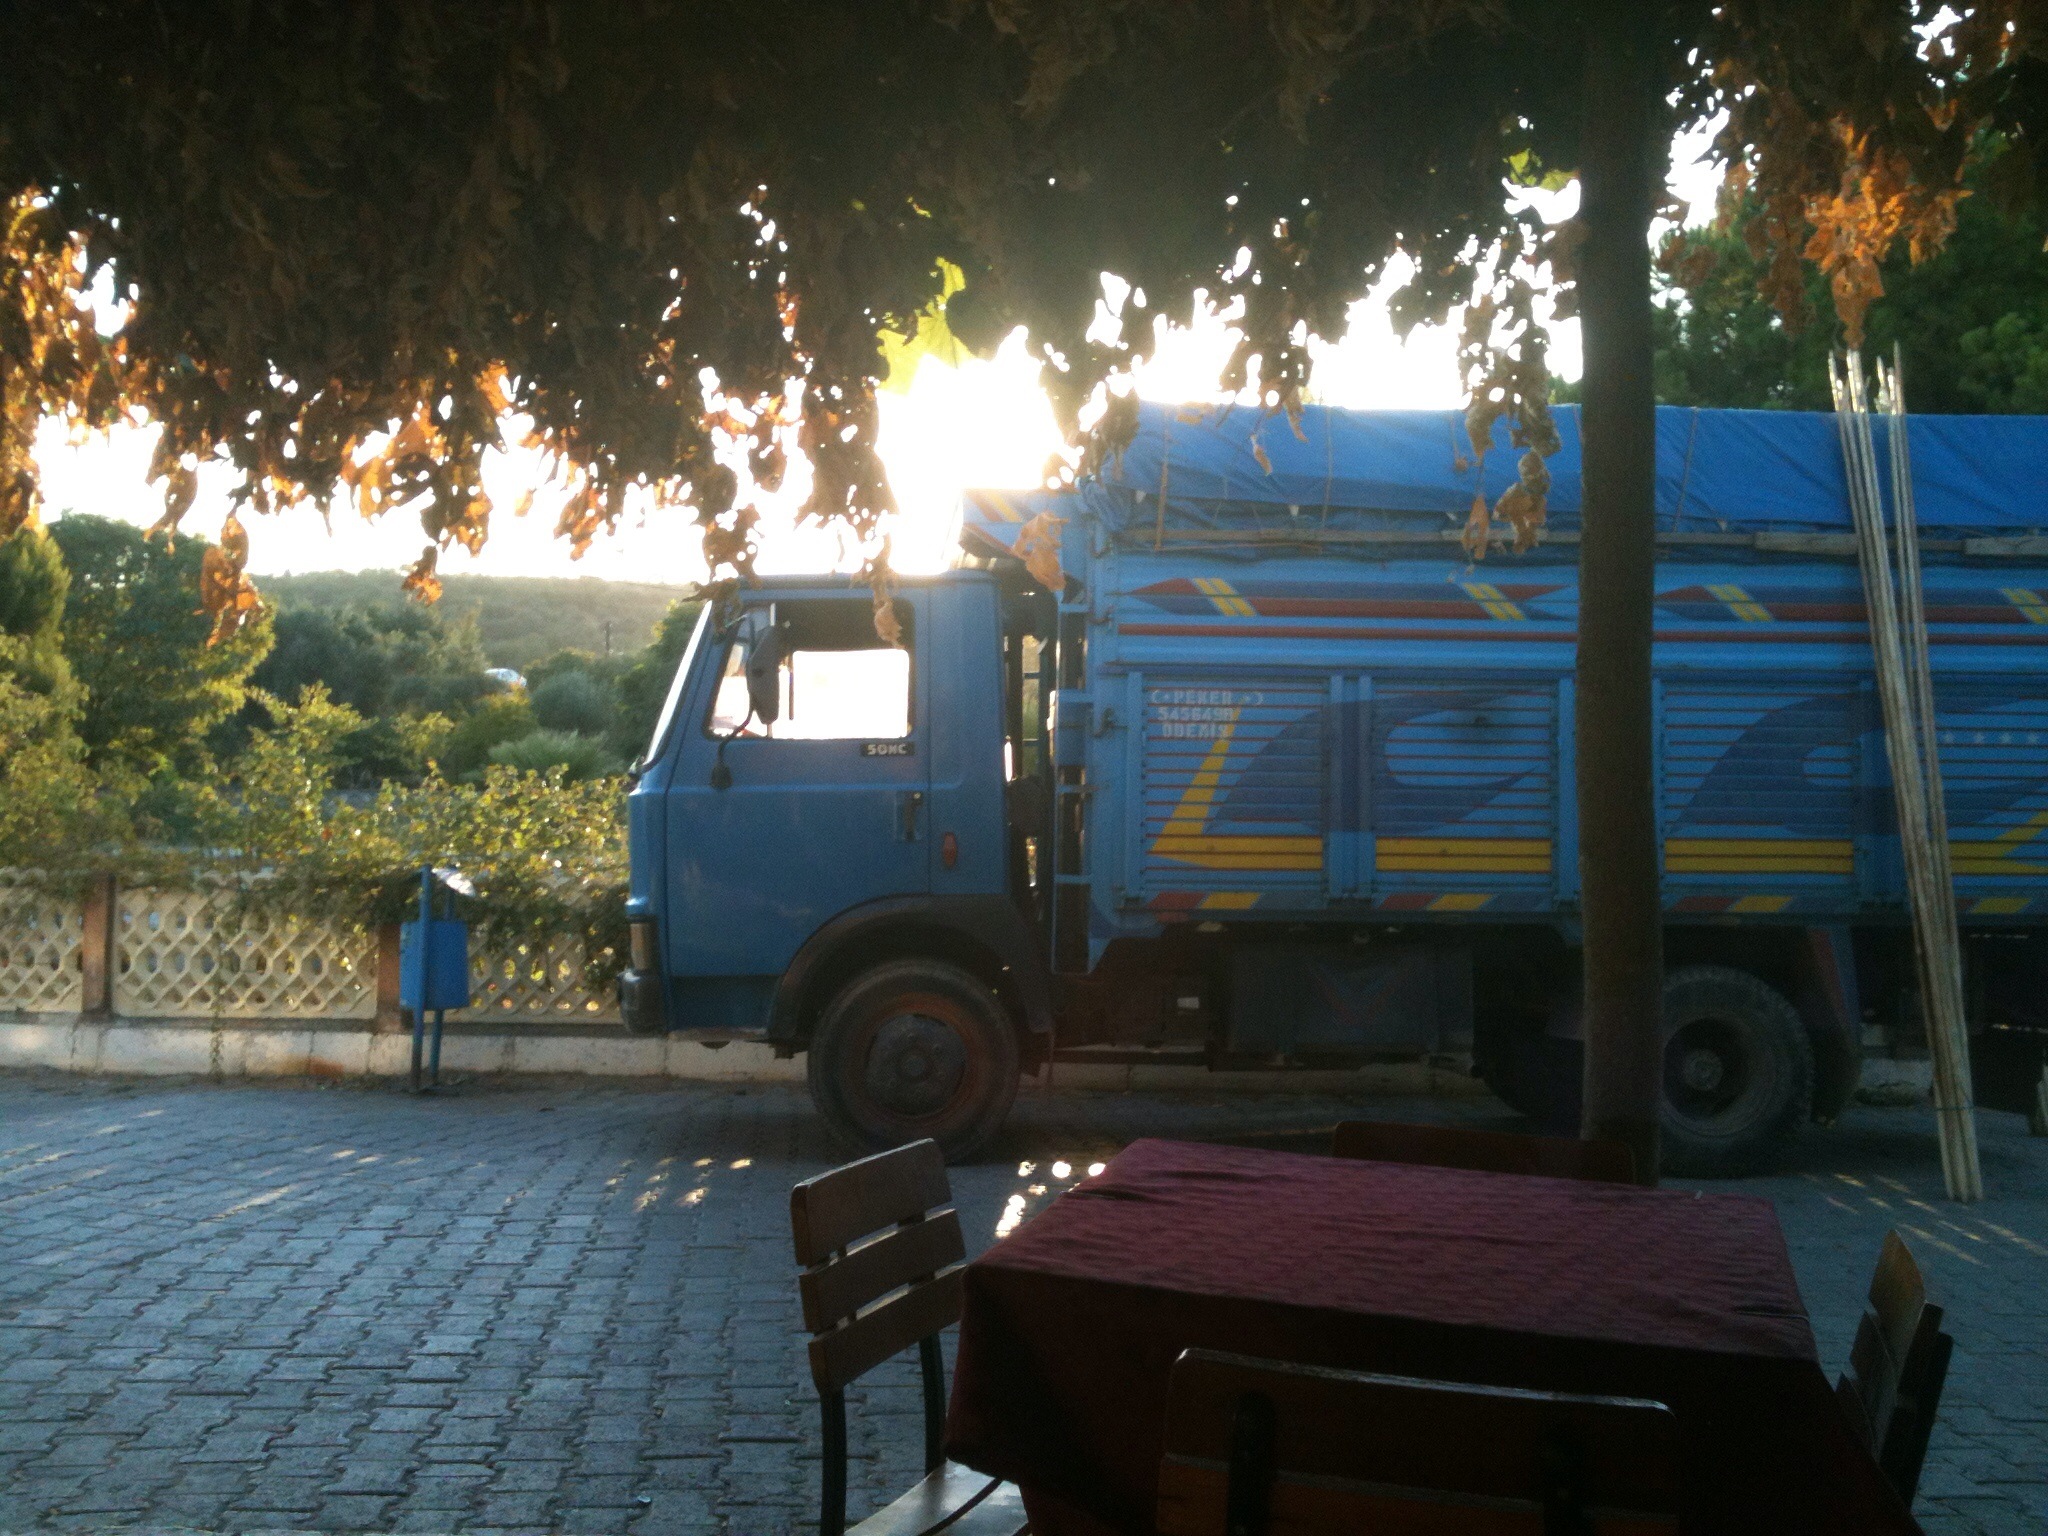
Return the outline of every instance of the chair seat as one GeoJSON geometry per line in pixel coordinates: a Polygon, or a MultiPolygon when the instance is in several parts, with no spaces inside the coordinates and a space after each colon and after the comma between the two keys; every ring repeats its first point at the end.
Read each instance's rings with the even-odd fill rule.
{"type": "Polygon", "coordinates": [[[1023,1536],[1029,1530],[1019,1491],[1014,1485],[991,1479],[987,1475],[948,1461],[901,1497],[853,1527],[847,1536],[1000,1536],[1023,1536]]]}

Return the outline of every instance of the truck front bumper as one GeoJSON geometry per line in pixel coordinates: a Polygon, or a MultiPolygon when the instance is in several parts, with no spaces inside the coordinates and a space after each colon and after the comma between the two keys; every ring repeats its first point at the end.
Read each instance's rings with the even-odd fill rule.
{"type": "Polygon", "coordinates": [[[620,975],[618,985],[621,1016],[627,1031],[641,1035],[662,1035],[668,1032],[664,994],[661,977],[654,971],[630,969],[620,975]]]}

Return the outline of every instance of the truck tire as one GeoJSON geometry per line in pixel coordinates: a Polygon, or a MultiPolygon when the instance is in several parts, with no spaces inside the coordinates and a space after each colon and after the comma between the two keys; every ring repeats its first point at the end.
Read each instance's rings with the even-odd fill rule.
{"type": "Polygon", "coordinates": [[[958,966],[931,960],[903,960],[881,965],[853,979],[826,1008],[809,1043],[807,1072],[811,1097],[831,1132],[848,1147],[867,1154],[929,1137],[938,1143],[949,1162],[965,1162],[983,1148],[1004,1122],[1017,1092],[1021,1060],[1015,1030],[1006,1010],[982,982],[958,966]]]}
{"type": "Polygon", "coordinates": [[[1674,1174],[1717,1177],[1753,1171],[1794,1134],[1809,1113],[1816,1070],[1811,1042],[1795,1009],[1782,994],[1754,976],[1728,967],[1700,966],[1676,970],[1666,978],[1664,990],[1664,1076],[1660,1122],[1661,1162],[1674,1174]]]}

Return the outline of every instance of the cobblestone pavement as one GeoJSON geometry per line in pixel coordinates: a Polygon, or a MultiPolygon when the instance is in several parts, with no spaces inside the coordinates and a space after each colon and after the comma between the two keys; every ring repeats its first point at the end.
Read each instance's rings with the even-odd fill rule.
{"type": "MultiPolygon", "coordinates": [[[[90,1081],[52,1076],[0,1078],[0,1532],[135,1528],[774,1533],[815,1520],[816,1428],[794,1301],[785,1198],[791,1183],[836,1161],[800,1095],[781,1089],[546,1085],[414,1100],[389,1090],[90,1081]]],[[[1942,1202],[1930,1120],[1922,1111],[1865,1109],[1801,1141],[1790,1173],[1740,1184],[1778,1201],[1826,1363],[1840,1366],[1884,1229],[1902,1227],[1948,1306],[1957,1350],[1919,1508],[1929,1532],[2041,1533],[2048,1523],[2048,1152],[2011,1117],[1983,1117],[1987,1203],[1964,1211],[1942,1202]]],[[[1163,1134],[1315,1149],[1317,1134],[1347,1115],[1513,1124],[1494,1101],[1038,1094],[1027,1089],[996,1159],[955,1173],[956,1196],[977,1247],[1135,1134],[1163,1134]]],[[[912,1367],[885,1367],[854,1407],[855,1506],[908,1486],[919,1447],[912,1367]]]]}

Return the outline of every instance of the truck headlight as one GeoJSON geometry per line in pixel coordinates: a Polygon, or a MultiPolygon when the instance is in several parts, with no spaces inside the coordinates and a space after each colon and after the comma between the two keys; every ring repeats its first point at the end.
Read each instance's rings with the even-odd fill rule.
{"type": "Polygon", "coordinates": [[[648,920],[637,920],[629,923],[629,952],[630,966],[634,971],[653,971],[656,945],[654,921],[648,920]]]}

